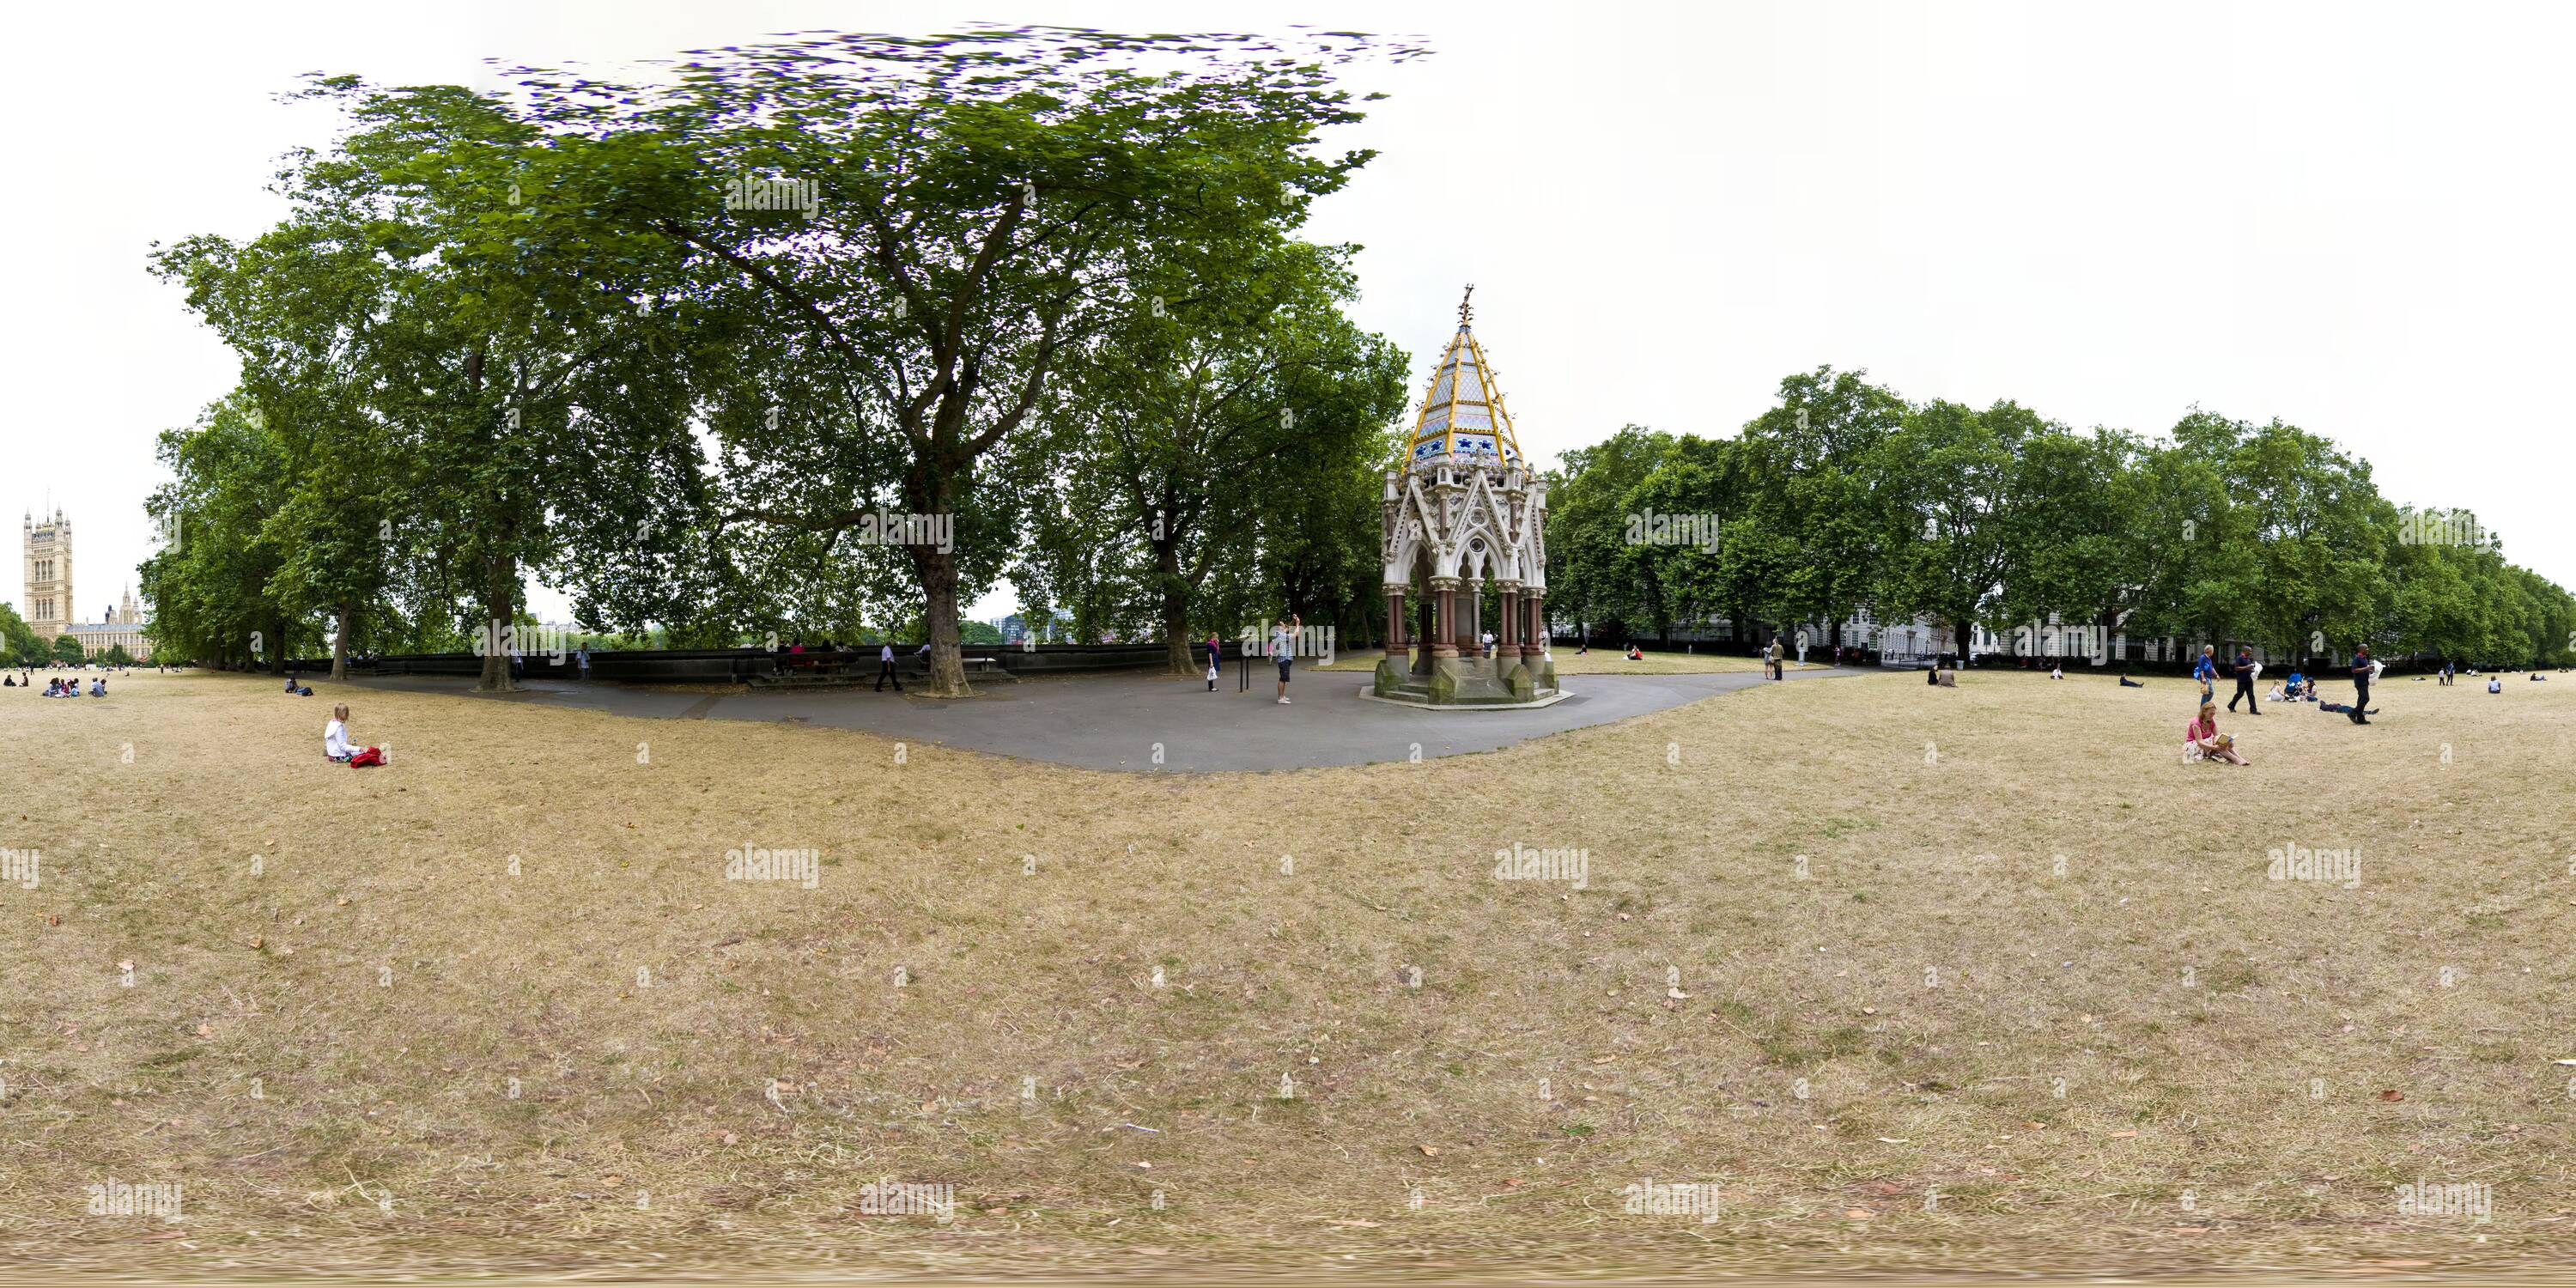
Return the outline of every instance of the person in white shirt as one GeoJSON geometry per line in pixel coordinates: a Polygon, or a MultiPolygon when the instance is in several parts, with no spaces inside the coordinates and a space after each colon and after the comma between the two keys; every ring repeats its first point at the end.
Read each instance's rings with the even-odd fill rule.
{"type": "Polygon", "coordinates": [[[348,736],[346,725],[350,710],[346,704],[336,704],[325,731],[325,755],[332,760],[345,763],[362,754],[369,755],[369,763],[383,763],[386,758],[385,753],[379,748],[370,747],[361,749],[354,746],[348,736]]]}
{"type": "Polygon", "coordinates": [[[1296,638],[1302,630],[1302,618],[1294,613],[1287,622],[1275,622],[1270,637],[1270,654],[1277,666],[1277,704],[1291,704],[1286,692],[1290,677],[1296,638]]]}
{"type": "Polygon", "coordinates": [[[892,680],[899,695],[902,691],[899,676],[896,671],[895,655],[889,641],[881,646],[880,661],[881,665],[875,691],[882,692],[888,680],[892,680]]]}

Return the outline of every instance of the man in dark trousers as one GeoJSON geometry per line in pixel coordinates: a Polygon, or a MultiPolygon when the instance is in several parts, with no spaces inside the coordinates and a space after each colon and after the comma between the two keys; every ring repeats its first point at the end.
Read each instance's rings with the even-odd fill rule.
{"type": "Polygon", "coordinates": [[[2349,714],[2351,721],[2356,724],[2368,724],[2366,712],[2370,704],[2370,686],[2375,668],[2366,645],[2357,647],[2354,661],[2350,669],[2356,688],[2356,696],[2349,714]]]}
{"type": "Polygon", "coordinates": [[[876,692],[882,692],[887,682],[891,679],[899,695],[902,691],[899,675],[896,670],[895,656],[891,644],[888,642],[881,645],[880,664],[880,671],[875,688],[876,692]]]}
{"type": "Polygon", "coordinates": [[[2235,690],[2226,708],[2233,713],[2240,698],[2246,701],[2249,715],[2260,715],[2253,684],[2257,667],[2248,647],[2241,645],[2231,668],[2235,681],[2235,690]]]}

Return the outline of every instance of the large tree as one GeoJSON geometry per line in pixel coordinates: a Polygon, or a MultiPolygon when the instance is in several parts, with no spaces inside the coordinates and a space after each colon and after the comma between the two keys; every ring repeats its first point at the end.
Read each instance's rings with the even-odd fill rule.
{"type": "Polygon", "coordinates": [[[2009,565],[2014,446],[2044,426],[2034,414],[2006,401],[1983,411],[1937,399],[1909,413],[1902,427],[1871,451],[1866,471],[1888,549],[1874,599],[1884,616],[1925,615],[1964,655],[1974,627],[1997,620],[2003,577],[2009,565]]]}
{"type": "Polygon", "coordinates": [[[1017,490],[987,486],[990,467],[1014,456],[1066,365],[1140,305],[1132,278],[1177,246],[1210,258],[1264,253],[1300,224],[1312,199],[1339,188],[1367,155],[1318,156],[1316,131],[1360,117],[1329,71],[1362,42],[1334,37],[1299,55],[1250,37],[1119,37],[1090,31],[981,31],[925,39],[841,34],[703,53],[672,84],[642,89],[528,72],[533,118],[553,135],[596,137],[657,178],[634,184],[607,208],[628,226],[655,231],[731,277],[727,299],[770,329],[770,342],[739,364],[734,414],[710,417],[722,442],[721,521],[854,537],[902,552],[918,584],[937,694],[967,691],[958,649],[958,603],[996,577],[1020,537],[1017,490]],[[666,181],[672,156],[696,159],[698,187],[680,194],[666,181]],[[1184,67],[1148,66],[1168,54],[1192,55],[1184,67]]]}
{"type": "MultiPolygon", "coordinates": [[[[1061,500],[1038,530],[1056,574],[1052,580],[1084,624],[1088,597],[1071,588],[1116,577],[1102,562],[1130,565],[1175,674],[1193,674],[1194,608],[1206,630],[1241,628],[1245,622],[1208,620],[1200,591],[1219,562],[1255,554],[1245,535],[1261,528],[1279,550],[1305,529],[1281,511],[1318,511],[1325,524],[1348,523],[1369,537],[1359,548],[1375,551],[1376,475],[1391,457],[1383,429],[1404,405],[1406,362],[1401,349],[1352,325],[1341,308],[1355,293],[1345,249],[1286,242],[1249,261],[1188,256],[1158,263],[1139,277],[1142,299],[1073,365],[1049,443],[1061,500]],[[1340,505],[1304,495],[1312,483],[1349,493],[1340,505]]],[[[1347,560],[1285,559],[1277,566],[1311,582],[1347,560]]],[[[1281,588],[1287,600],[1315,587],[1281,588]]]]}
{"type": "Polygon", "coordinates": [[[361,333],[374,414],[407,447],[410,539],[453,567],[485,646],[480,688],[512,688],[502,636],[519,619],[526,576],[543,568],[576,577],[613,553],[672,539],[698,509],[698,449],[689,431],[693,345],[720,338],[725,327],[667,238],[619,211],[637,186],[669,194],[672,165],[664,153],[552,130],[534,109],[449,86],[387,90],[330,77],[310,91],[339,101],[360,128],[328,154],[307,158],[288,175],[297,220],[342,252],[363,257],[381,304],[361,333]]]}

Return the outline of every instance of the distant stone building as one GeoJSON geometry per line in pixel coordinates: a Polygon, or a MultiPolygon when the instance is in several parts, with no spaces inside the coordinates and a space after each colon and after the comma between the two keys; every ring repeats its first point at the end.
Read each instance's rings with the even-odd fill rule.
{"type": "Polygon", "coordinates": [[[115,646],[121,645],[129,656],[138,661],[149,661],[153,650],[130,587],[124,593],[119,607],[105,614],[104,621],[97,623],[75,622],[56,633],[70,635],[81,643],[85,656],[95,659],[102,656],[115,646]]]}
{"type": "Polygon", "coordinates": [[[74,611],[72,525],[58,508],[48,521],[39,521],[26,512],[22,526],[22,550],[23,554],[21,615],[38,636],[49,644],[68,630],[74,611]]]}

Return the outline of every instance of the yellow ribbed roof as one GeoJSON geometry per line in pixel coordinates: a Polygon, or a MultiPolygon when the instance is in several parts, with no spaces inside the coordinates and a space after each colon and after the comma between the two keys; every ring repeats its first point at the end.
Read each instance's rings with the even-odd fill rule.
{"type": "Polygon", "coordinates": [[[1510,465],[1522,462],[1509,414],[1493,381],[1492,370],[1472,330],[1470,305],[1462,300],[1459,326],[1436,370],[1418,414],[1407,459],[1414,463],[1440,454],[1493,456],[1510,465]]]}

